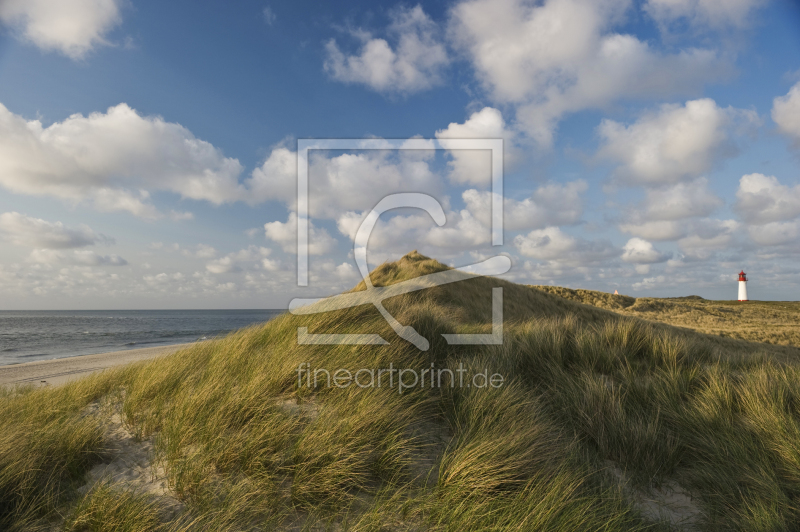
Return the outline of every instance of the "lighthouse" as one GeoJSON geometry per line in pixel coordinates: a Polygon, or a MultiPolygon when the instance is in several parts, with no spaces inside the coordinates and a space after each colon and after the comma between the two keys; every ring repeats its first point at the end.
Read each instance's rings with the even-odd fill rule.
{"type": "Polygon", "coordinates": [[[748,301],[747,290],[746,284],[747,280],[746,273],[742,270],[739,275],[739,279],[738,300],[741,301],[748,301]]]}

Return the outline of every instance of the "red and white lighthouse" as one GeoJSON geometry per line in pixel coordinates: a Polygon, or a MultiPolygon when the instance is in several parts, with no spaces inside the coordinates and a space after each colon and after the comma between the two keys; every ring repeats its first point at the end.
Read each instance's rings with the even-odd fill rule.
{"type": "Polygon", "coordinates": [[[742,270],[739,275],[739,279],[738,300],[741,301],[748,301],[747,290],[746,286],[747,280],[746,273],[742,270]]]}

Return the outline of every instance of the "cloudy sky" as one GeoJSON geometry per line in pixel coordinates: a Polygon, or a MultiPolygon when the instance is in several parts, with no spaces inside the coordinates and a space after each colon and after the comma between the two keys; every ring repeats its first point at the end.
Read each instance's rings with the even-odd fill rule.
{"type": "Polygon", "coordinates": [[[410,209],[384,213],[367,247],[373,265],[415,249],[453,265],[464,265],[501,253],[512,257],[511,280],[531,284],[553,284],[646,296],[698,295],[732,300],[740,268],[748,272],[753,299],[799,299],[800,287],[800,7],[787,0],[472,0],[419,3],[217,2],[134,0],[0,0],[0,309],[282,308],[291,297],[329,294],[353,286],[359,279],[353,258],[353,236],[366,213],[387,193],[425,192],[443,205],[448,223],[440,227],[424,212],[410,209]],[[297,138],[504,138],[504,246],[491,246],[490,157],[487,151],[313,151],[310,160],[310,280],[308,289],[297,288],[295,255],[297,138]]]}

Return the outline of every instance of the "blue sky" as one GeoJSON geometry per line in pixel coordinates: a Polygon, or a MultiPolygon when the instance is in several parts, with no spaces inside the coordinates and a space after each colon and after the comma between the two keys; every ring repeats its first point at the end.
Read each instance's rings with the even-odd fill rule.
{"type": "Polygon", "coordinates": [[[800,294],[800,182],[800,10],[794,2],[759,0],[552,0],[529,2],[518,0],[405,3],[150,2],[137,0],[3,0],[0,7],[0,308],[280,308],[293,297],[338,292],[358,282],[351,237],[366,213],[386,194],[411,191],[432,194],[445,208],[448,223],[439,229],[423,212],[401,211],[384,215],[369,244],[370,262],[394,260],[413,248],[456,266],[504,252],[513,259],[509,279],[526,284],[554,284],[646,296],[700,295],[717,299],[733,298],[739,269],[749,271],[753,299],[797,299],[800,294]],[[362,151],[319,153],[311,162],[311,286],[296,287],[293,218],[297,138],[504,138],[505,147],[505,246],[492,247],[488,225],[488,157],[485,151],[410,153],[362,151]]]}

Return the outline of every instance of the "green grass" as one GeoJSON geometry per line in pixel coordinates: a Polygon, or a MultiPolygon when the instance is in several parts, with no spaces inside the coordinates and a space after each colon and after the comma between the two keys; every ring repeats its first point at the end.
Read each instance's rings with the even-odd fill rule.
{"type": "MultiPolygon", "coordinates": [[[[634,494],[655,496],[675,483],[693,496],[695,528],[705,530],[790,530],[800,519],[800,370],[792,356],[774,346],[705,335],[625,317],[530,288],[493,279],[477,278],[391,299],[385,306],[402,324],[411,325],[432,341],[426,353],[397,338],[375,309],[365,307],[315,316],[282,316],[269,323],[188,347],[167,357],[107,371],[56,389],[23,389],[0,396],[0,530],[350,530],[354,531],[423,530],[670,530],[670,524],[645,511],[634,494]],[[183,512],[170,516],[165,500],[122,484],[99,483],[85,493],[87,473],[95,463],[110,460],[104,416],[88,407],[99,400],[116,406],[131,435],[154,442],[153,469],[162,468],[173,498],[183,502],[183,512]],[[462,363],[470,375],[485,370],[505,376],[502,388],[376,389],[298,386],[296,370],[301,363],[331,370],[387,367],[457,369],[462,363]],[[490,331],[491,286],[504,287],[504,345],[490,346],[447,346],[440,333],[490,331]],[[392,343],[388,346],[297,346],[296,327],[307,326],[310,332],[377,332],[392,343]]],[[[372,272],[376,287],[445,268],[439,263],[414,253],[372,272]]]]}
{"type": "Polygon", "coordinates": [[[784,301],[721,301],[707,300],[697,296],[669,298],[632,297],[582,289],[575,290],[561,287],[540,285],[533,288],[567,299],[609,310],[629,316],[689,329],[706,334],[772,344],[786,347],[781,351],[796,357],[800,352],[800,329],[797,325],[800,320],[800,302],[784,301]]]}

